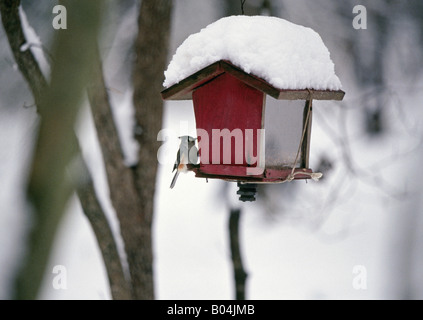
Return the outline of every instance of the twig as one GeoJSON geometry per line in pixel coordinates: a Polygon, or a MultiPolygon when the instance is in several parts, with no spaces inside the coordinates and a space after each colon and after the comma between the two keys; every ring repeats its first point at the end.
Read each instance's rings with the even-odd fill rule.
{"type": "Polygon", "coordinates": [[[27,42],[23,31],[18,9],[21,0],[1,0],[0,3],[1,16],[3,25],[6,35],[17,65],[20,71],[24,77],[32,92],[35,100],[35,104],[39,106],[41,105],[40,101],[41,95],[47,86],[47,83],[35,58],[29,49],[21,53],[20,47],[27,42]]]}
{"type": "Polygon", "coordinates": [[[50,52],[49,51],[44,45],[35,43],[29,43],[28,46],[27,50],[23,50],[25,51],[29,50],[31,48],[36,48],[40,50],[47,55],[48,59],[50,63],[54,63],[54,59],[50,52]]]}
{"type": "Polygon", "coordinates": [[[246,1],[247,0],[240,0],[241,2],[241,14],[244,15],[244,5],[246,1]]]}

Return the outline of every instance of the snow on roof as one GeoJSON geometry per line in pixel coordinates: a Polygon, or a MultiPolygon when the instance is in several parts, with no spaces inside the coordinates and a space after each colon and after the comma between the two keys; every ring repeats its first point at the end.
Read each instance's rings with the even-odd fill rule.
{"type": "Polygon", "coordinates": [[[261,78],[278,89],[304,89],[327,90],[340,90],[342,86],[340,80],[335,74],[334,66],[329,52],[318,33],[309,28],[298,25],[277,17],[259,16],[229,16],[221,19],[207,26],[197,33],[189,36],[179,47],[173,57],[165,73],[164,87],[168,88],[207,66],[219,60],[228,60],[246,72],[261,78]]]}

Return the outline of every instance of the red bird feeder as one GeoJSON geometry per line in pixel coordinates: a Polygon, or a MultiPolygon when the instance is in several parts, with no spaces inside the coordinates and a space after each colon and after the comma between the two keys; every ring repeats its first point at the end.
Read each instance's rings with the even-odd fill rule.
{"type": "Polygon", "coordinates": [[[341,90],[334,91],[326,90],[279,90],[262,79],[245,72],[228,61],[221,60],[206,67],[161,92],[164,100],[193,100],[197,131],[200,160],[198,165],[188,165],[188,169],[194,172],[197,178],[214,178],[238,182],[241,186],[240,194],[243,201],[254,200],[255,188],[249,184],[266,183],[279,183],[298,179],[319,178],[320,174],[314,174],[309,167],[309,154],[313,99],[318,100],[342,100],[345,93],[341,90]]]}

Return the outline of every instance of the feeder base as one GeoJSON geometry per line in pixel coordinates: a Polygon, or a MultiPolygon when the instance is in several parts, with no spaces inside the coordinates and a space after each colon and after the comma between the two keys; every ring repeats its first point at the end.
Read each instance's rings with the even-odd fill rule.
{"type": "Polygon", "coordinates": [[[238,195],[240,195],[239,200],[243,202],[247,202],[247,201],[251,202],[256,200],[255,196],[257,191],[257,184],[247,184],[238,182],[237,185],[239,188],[239,190],[237,192],[238,195]]]}

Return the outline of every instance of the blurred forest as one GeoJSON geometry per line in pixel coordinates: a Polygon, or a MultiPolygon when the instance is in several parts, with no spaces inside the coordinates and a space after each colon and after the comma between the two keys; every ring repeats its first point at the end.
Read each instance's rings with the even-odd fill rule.
{"type": "Polygon", "coordinates": [[[3,24],[0,28],[0,268],[0,298],[82,299],[235,299],[228,231],[229,212],[238,214],[241,253],[247,274],[245,298],[253,299],[423,299],[423,217],[419,163],[423,162],[422,127],[423,112],[419,104],[423,95],[423,3],[419,0],[344,0],[246,0],[243,7],[244,14],[277,16],[311,28],[318,32],[327,46],[346,95],[343,102],[315,102],[310,154],[311,168],[325,176],[318,182],[297,181],[285,184],[259,187],[256,203],[241,204],[236,197],[236,186],[229,183],[196,179],[190,174],[180,176],[175,190],[168,189],[177,145],[163,155],[166,164],[157,164],[157,135],[160,128],[179,130],[182,122],[189,134],[196,134],[191,102],[162,102],[160,96],[163,73],[173,54],[186,37],[223,16],[242,14],[240,0],[104,0],[101,6],[83,4],[84,1],[61,1],[68,9],[68,30],[55,30],[52,26],[54,1],[0,0],[3,24]],[[26,42],[13,44],[5,22],[7,9],[20,3],[19,14],[26,42]],[[354,29],[353,24],[355,5],[364,5],[367,10],[367,29],[354,29]],[[359,290],[353,287],[356,265],[367,269],[367,288],[359,290]],[[66,268],[66,288],[54,288],[55,270],[57,264],[66,268]],[[71,28],[78,6],[85,6],[88,18],[81,20],[77,28],[71,28]],[[41,153],[50,155],[42,168],[34,164],[41,153]],[[38,228],[41,237],[34,241],[34,232],[40,224],[47,229],[38,228]],[[39,65],[38,72],[27,66],[39,65]],[[42,216],[50,210],[53,216],[42,216]],[[76,186],[76,194],[68,182],[76,186]]]}

